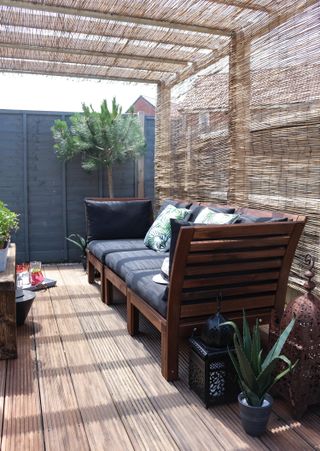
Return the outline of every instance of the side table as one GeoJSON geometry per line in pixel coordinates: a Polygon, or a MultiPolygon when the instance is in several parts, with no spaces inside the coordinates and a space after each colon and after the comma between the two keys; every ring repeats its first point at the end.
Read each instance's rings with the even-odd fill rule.
{"type": "Polygon", "coordinates": [[[16,282],[16,249],[15,244],[11,244],[9,248],[8,255],[7,266],[5,271],[0,273],[0,359],[9,359],[17,357],[17,337],[16,314],[16,302],[15,298],[16,282]]]}

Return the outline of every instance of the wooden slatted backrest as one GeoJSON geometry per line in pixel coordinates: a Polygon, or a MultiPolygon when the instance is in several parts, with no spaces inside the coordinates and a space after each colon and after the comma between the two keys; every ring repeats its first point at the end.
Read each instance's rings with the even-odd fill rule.
{"type": "Polygon", "coordinates": [[[183,320],[211,315],[216,311],[216,298],[220,292],[223,298],[222,311],[226,312],[229,317],[238,316],[242,309],[259,313],[267,312],[266,318],[274,308],[279,314],[283,311],[289,273],[296,247],[305,223],[305,217],[291,216],[289,222],[242,224],[215,226],[208,226],[200,225],[188,227],[181,227],[173,261],[168,300],[168,318],[183,320]]]}

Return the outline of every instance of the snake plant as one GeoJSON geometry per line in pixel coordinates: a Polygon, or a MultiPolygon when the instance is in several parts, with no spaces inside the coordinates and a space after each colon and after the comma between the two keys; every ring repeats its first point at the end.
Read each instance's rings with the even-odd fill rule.
{"type": "Polygon", "coordinates": [[[72,234],[65,238],[67,240],[75,245],[79,248],[81,249],[83,257],[84,256],[86,255],[87,240],[79,234],[75,233],[76,234],[72,234]]]}
{"type": "Polygon", "coordinates": [[[293,318],[264,359],[262,357],[262,350],[260,336],[259,325],[257,319],[251,335],[248,323],[244,312],[243,314],[243,332],[242,337],[236,324],[230,320],[222,324],[231,325],[234,329],[234,352],[229,351],[230,357],[237,373],[240,387],[242,390],[249,405],[257,407],[262,405],[266,393],[270,390],[272,386],[293,369],[297,362],[293,365],[289,359],[285,356],[280,354],[287,339],[295,323],[293,318]],[[275,374],[279,359],[287,366],[284,370],[277,374],[275,374]]]}

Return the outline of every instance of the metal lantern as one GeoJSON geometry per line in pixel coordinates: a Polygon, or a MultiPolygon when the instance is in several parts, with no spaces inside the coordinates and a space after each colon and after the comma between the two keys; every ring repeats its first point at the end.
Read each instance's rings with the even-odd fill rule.
{"type": "Polygon", "coordinates": [[[218,310],[215,316],[208,319],[202,331],[201,337],[193,336],[189,339],[190,347],[189,374],[189,387],[194,390],[204,402],[206,406],[220,404],[235,401],[240,391],[238,387],[237,377],[227,349],[234,350],[229,346],[232,341],[233,333],[231,326],[220,326],[218,325],[227,320],[220,314],[220,298],[218,304],[218,310]]]}
{"type": "Polygon", "coordinates": [[[320,403],[320,299],[311,293],[316,286],[312,279],[314,276],[314,259],[308,254],[305,258],[308,268],[304,275],[307,280],[304,284],[307,292],[289,303],[280,322],[280,325],[275,322],[276,318],[273,318],[270,331],[270,339],[271,345],[275,342],[292,318],[296,317],[296,322],[288,340],[285,344],[282,353],[288,357],[293,363],[298,361],[294,371],[281,380],[275,387],[275,392],[290,402],[295,417],[300,418],[306,410],[309,405],[320,403]]]}

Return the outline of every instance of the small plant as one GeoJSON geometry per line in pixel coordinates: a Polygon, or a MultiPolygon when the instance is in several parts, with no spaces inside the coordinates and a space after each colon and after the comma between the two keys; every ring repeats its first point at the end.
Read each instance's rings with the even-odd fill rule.
{"type": "Polygon", "coordinates": [[[19,225],[18,214],[8,209],[4,202],[0,201],[0,249],[6,248],[6,244],[10,238],[10,234],[18,229],[19,225]]]}
{"type": "Polygon", "coordinates": [[[79,234],[70,234],[66,239],[73,244],[79,248],[80,248],[81,252],[82,252],[82,256],[85,256],[86,254],[87,240],[79,234]]]}
{"type": "Polygon", "coordinates": [[[262,352],[258,319],[251,335],[247,320],[243,312],[243,333],[242,338],[236,323],[229,321],[222,324],[230,324],[234,329],[234,345],[235,349],[234,353],[230,351],[230,356],[238,376],[240,386],[243,392],[249,406],[257,407],[262,406],[265,396],[272,386],[293,369],[297,362],[293,366],[289,359],[285,356],[280,354],[285,343],[295,323],[295,319],[292,319],[277,341],[264,359],[262,357],[262,352]],[[276,365],[279,360],[283,361],[286,365],[285,369],[275,376],[276,365]]]}

